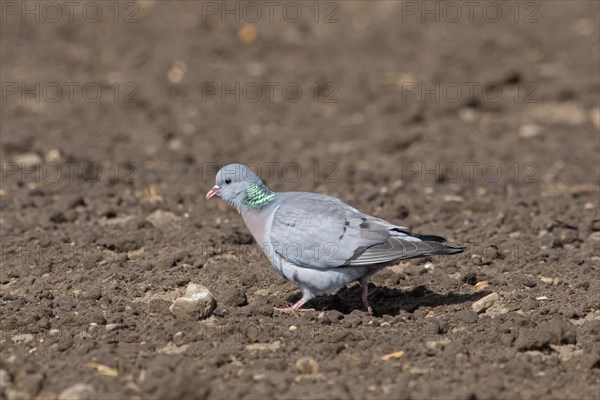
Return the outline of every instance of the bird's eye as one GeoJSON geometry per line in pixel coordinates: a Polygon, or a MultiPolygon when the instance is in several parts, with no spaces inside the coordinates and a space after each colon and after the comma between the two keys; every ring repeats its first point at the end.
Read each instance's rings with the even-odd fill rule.
{"type": "Polygon", "coordinates": [[[228,177],[225,181],[226,184],[231,184],[232,180],[229,178],[228,177]]]}

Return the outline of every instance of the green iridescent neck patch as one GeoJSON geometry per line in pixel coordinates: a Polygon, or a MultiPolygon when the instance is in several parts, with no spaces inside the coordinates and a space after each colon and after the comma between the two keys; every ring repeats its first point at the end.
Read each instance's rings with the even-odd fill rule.
{"type": "Polygon", "coordinates": [[[276,197],[276,193],[271,191],[263,185],[259,184],[253,184],[246,189],[245,192],[244,204],[252,208],[259,208],[273,201],[276,197]]]}

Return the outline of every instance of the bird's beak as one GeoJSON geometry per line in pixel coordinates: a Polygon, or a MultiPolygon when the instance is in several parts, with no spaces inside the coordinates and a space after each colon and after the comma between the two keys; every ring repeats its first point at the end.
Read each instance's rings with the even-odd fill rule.
{"type": "Polygon", "coordinates": [[[216,195],[221,188],[218,185],[214,185],[212,189],[207,192],[206,196],[206,200],[210,199],[211,198],[216,195]]]}

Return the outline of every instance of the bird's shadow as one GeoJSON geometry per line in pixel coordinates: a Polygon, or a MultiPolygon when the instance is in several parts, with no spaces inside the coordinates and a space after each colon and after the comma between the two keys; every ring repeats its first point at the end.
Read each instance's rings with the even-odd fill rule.
{"type": "MultiPolygon", "coordinates": [[[[441,294],[433,292],[422,285],[417,286],[408,291],[404,291],[383,286],[376,286],[370,282],[369,287],[369,300],[376,316],[390,315],[395,316],[403,312],[412,313],[421,307],[433,307],[445,305],[460,304],[477,300],[489,294],[487,291],[465,294],[453,293],[441,294]]],[[[354,285],[350,287],[345,287],[333,294],[318,297],[306,303],[304,307],[313,308],[318,311],[335,310],[347,315],[356,310],[365,310],[361,297],[361,289],[359,285],[354,285]]],[[[296,301],[298,296],[294,295],[287,300],[296,301]]]]}

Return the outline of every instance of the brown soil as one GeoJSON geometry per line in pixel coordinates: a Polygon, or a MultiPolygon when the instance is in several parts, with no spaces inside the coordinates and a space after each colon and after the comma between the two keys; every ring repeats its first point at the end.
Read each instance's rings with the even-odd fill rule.
{"type": "Polygon", "coordinates": [[[103,12],[99,21],[78,2],[70,23],[67,7],[60,21],[44,2],[27,2],[41,20],[25,15],[19,2],[2,2],[1,53],[2,95],[1,283],[0,398],[54,398],[76,383],[89,384],[96,398],[306,398],[555,398],[600,399],[600,267],[599,168],[600,82],[599,3],[593,1],[477,2],[472,21],[466,6],[456,24],[454,10],[440,8],[422,22],[423,2],[319,2],[317,22],[313,2],[296,2],[303,15],[296,23],[291,8],[283,19],[281,2],[270,22],[266,5],[257,24],[246,23],[256,15],[238,3],[240,20],[221,22],[223,2],[118,2],[91,2],[103,12]],[[357,285],[310,302],[316,310],[300,316],[275,314],[272,309],[298,299],[297,286],[283,281],[255,246],[240,217],[224,201],[204,201],[219,165],[234,161],[252,164],[273,189],[311,191],[334,195],[367,213],[469,246],[465,254],[408,261],[382,271],[372,279],[374,317],[363,311],[357,285]],[[213,293],[218,305],[209,319],[175,318],[168,306],[189,282],[201,283],[213,293]],[[499,295],[493,306],[477,314],[472,303],[493,293],[499,295]],[[502,17],[494,22],[492,6],[502,8],[502,17]],[[131,12],[138,22],[124,23],[131,12]]]}

